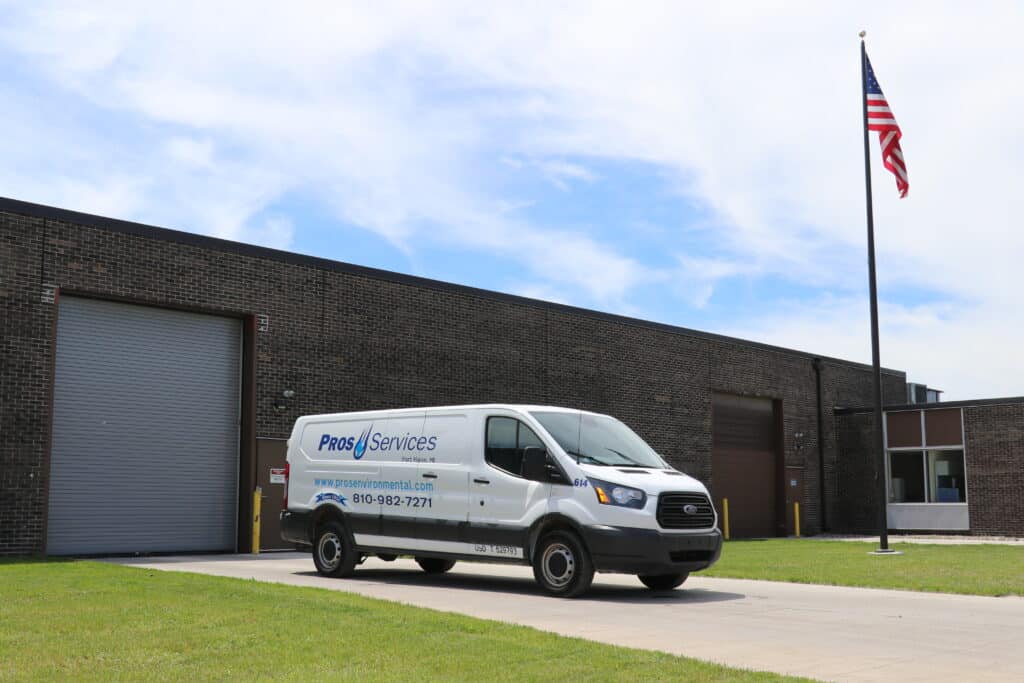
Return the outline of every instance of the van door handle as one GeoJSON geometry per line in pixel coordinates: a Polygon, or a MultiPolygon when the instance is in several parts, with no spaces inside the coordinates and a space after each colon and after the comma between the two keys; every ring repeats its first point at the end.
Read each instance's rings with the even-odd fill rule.
{"type": "Polygon", "coordinates": [[[436,479],[437,475],[434,473],[424,473],[421,475],[423,478],[432,479],[436,479]]]}
{"type": "Polygon", "coordinates": [[[489,485],[490,481],[486,479],[480,478],[474,478],[473,480],[475,484],[476,483],[485,485],[489,485]]]}

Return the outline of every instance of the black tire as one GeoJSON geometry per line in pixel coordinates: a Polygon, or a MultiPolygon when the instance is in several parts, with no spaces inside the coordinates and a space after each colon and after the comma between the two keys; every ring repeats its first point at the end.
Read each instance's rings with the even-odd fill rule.
{"type": "Polygon", "coordinates": [[[672,590],[684,583],[688,577],[688,571],[683,573],[658,575],[639,575],[638,577],[641,582],[651,590],[662,591],[672,590]]]}
{"type": "Polygon", "coordinates": [[[377,554],[378,559],[387,562],[392,562],[397,559],[397,555],[384,553],[385,554],[377,554]]]}
{"type": "Polygon", "coordinates": [[[312,552],[314,563],[318,572],[324,576],[335,577],[344,577],[351,576],[360,558],[359,554],[355,552],[348,535],[343,525],[336,521],[329,521],[319,527],[316,532],[312,552]]]}
{"type": "Polygon", "coordinates": [[[455,560],[439,558],[416,557],[415,560],[422,570],[428,574],[441,574],[446,572],[453,568],[455,564],[455,560]]]}
{"type": "Polygon", "coordinates": [[[534,554],[533,566],[535,579],[545,591],[554,596],[570,598],[577,597],[585,592],[591,585],[594,573],[594,566],[584,545],[574,533],[567,531],[555,531],[544,536],[537,544],[534,554]]]}

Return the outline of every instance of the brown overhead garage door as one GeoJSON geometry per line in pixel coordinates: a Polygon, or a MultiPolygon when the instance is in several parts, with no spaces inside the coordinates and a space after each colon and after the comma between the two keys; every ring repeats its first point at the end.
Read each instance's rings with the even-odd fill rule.
{"type": "Polygon", "coordinates": [[[720,512],[720,523],[724,525],[723,498],[729,501],[730,534],[732,538],[776,536],[776,494],[778,479],[778,433],[775,407],[773,400],[721,394],[713,396],[712,494],[720,512]]]}

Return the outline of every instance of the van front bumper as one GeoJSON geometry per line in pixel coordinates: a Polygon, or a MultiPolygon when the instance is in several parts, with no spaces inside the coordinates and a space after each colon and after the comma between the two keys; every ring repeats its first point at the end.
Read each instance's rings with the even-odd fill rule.
{"type": "Polygon", "coordinates": [[[605,572],[657,575],[700,571],[713,565],[720,557],[722,545],[722,535],[718,529],[696,533],[667,533],[652,529],[600,526],[583,527],[583,535],[596,569],[605,572]]]}

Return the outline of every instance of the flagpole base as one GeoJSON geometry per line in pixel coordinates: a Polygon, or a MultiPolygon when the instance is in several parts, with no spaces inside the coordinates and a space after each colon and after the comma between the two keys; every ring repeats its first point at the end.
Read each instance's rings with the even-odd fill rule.
{"type": "Polygon", "coordinates": [[[902,555],[904,552],[891,549],[882,549],[880,548],[869,552],[868,554],[873,555],[891,556],[898,555],[902,555]]]}

